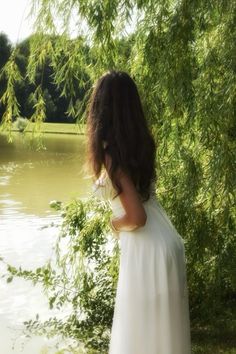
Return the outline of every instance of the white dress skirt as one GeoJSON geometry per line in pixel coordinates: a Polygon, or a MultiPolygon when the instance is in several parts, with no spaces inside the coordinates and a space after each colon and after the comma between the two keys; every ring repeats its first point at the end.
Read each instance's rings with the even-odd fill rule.
{"type": "MultiPolygon", "coordinates": [[[[186,275],[185,250],[183,240],[174,227],[162,206],[156,198],[154,184],[150,199],[143,203],[147,216],[146,225],[133,231],[123,231],[119,233],[120,257],[119,272],[109,350],[109,354],[191,354],[191,348],[188,292],[186,275]]],[[[102,177],[94,185],[94,192],[95,196],[109,201],[115,218],[124,215],[124,209],[118,196],[113,201],[114,191],[109,177],[102,177]]]]}

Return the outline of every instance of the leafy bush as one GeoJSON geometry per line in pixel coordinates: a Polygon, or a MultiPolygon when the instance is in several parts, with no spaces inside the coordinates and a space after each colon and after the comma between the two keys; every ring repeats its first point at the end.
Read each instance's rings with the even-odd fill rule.
{"type": "Polygon", "coordinates": [[[18,117],[15,122],[15,125],[16,129],[17,129],[21,132],[23,132],[26,128],[28,124],[28,119],[22,117],[18,117]]]}
{"type": "MultiPolygon", "coordinates": [[[[108,346],[113,313],[117,277],[119,248],[117,242],[109,233],[109,226],[110,211],[106,202],[98,201],[95,197],[85,201],[75,200],[68,204],[60,206],[63,220],[60,234],[55,245],[55,257],[45,265],[35,270],[24,270],[7,265],[7,281],[12,282],[14,275],[33,282],[42,284],[48,299],[49,307],[59,309],[61,313],[66,309],[65,313],[68,313],[68,306],[71,310],[63,319],[54,317],[42,322],[38,315],[33,319],[24,323],[28,332],[32,334],[43,335],[48,337],[61,335],[73,341],[72,348],[77,349],[84,346],[89,350],[85,353],[106,353],[108,346]]],[[[61,203],[53,203],[58,208],[61,203]]]]}

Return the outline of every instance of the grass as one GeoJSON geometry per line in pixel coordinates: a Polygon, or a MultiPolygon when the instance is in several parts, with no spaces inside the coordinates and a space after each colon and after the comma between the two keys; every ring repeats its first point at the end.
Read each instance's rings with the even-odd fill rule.
{"type": "Polygon", "coordinates": [[[206,328],[198,328],[191,331],[192,349],[192,354],[236,354],[236,335],[235,331],[228,331],[223,328],[217,330],[213,330],[206,328]]]}
{"type": "Polygon", "coordinates": [[[232,302],[228,302],[224,309],[220,310],[217,316],[209,318],[207,321],[207,325],[200,325],[196,323],[194,325],[192,322],[191,331],[192,354],[236,354],[236,305],[235,300],[232,302]],[[231,310],[226,310],[227,307],[231,310]]]}
{"type": "MultiPolygon", "coordinates": [[[[41,126],[41,131],[44,133],[64,134],[85,134],[85,125],[83,124],[60,123],[51,123],[43,122],[41,126]]],[[[31,132],[36,129],[36,127],[35,123],[29,122],[24,132],[31,132]]],[[[13,131],[19,131],[19,130],[14,124],[13,127],[13,131]]]]}

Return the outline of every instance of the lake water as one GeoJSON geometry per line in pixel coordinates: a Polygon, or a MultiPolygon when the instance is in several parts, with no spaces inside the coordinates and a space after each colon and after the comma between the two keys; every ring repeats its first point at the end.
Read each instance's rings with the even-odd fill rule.
{"type": "MultiPolygon", "coordinates": [[[[84,169],[85,149],[85,137],[80,135],[67,135],[45,134],[43,140],[46,150],[37,151],[36,142],[33,146],[28,138],[16,133],[13,143],[8,144],[5,136],[0,135],[0,256],[4,258],[5,262],[28,269],[34,269],[44,264],[52,255],[52,247],[58,234],[58,227],[44,228],[51,223],[57,224],[60,222],[59,215],[48,206],[51,200],[59,200],[64,202],[74,198],[86,198],[91,191],[91,179],[87,176],[84,169]]],[[[34,318],[37,312],[42,320],[52,316],[53,312],[48,309],[48,304],[40,286],[33,286],[28,282],[21,279],[15,279],[7,285],[5,280],[0,278],[0,354],[38,354],[43,352],[43,347],[52,348],[47,353],[55,352],[55,345],[53,340],[49,340],[40,337],[26,340],[21,331],[23,327],[22,322],[34,318]]],[[[0,269],[3,275],[4,269],[1,264],[0,269]]]]}

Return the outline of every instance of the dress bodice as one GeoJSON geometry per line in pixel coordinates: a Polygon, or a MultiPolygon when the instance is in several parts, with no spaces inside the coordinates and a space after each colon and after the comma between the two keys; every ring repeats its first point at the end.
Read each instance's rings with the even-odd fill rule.
{"type": "MultiPolygon", "coordinates": [[[[117,193],[113,186],[111,181],[107,174],[103,174],[93,185],[93,194],[100,199],[108,201],[112,209],[115,216],[118,217],[124,214],[126,212],[125,211],[122,204],[121,203],[120,198],[116,197],[115,197],[117,193]]],[[[150,196],[149,201],[156,199],[155,184],[154,180],[151,185],[150,196]]]]}
{"type": "Polygon", "coordinates": [[[116,196],[116,192],[112,184],[110,178],[105,174],[98,179],[97,179],[93,185],[93,195],[102,200],[108,201],[112,209],[113,213],[116,217],[118,217],[124,214],[125,212],[119,198],[115,197],[114,199],[115,194],[116,196]]]}

